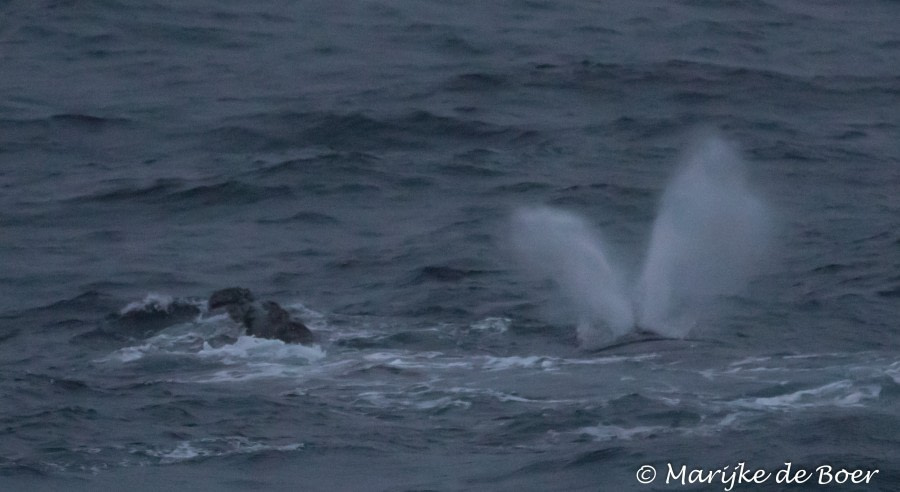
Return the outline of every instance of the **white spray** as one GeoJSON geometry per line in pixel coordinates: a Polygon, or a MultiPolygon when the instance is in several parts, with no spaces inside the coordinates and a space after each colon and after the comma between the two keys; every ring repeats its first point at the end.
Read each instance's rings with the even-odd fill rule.
{"type": "Polygon", "coordinates": [[[691,152],[683,167],[666,189],[655,221],[643,266],[632,287],[628,287],[623,275],[610,261],[603,242],[584,220],[570,213],[547,208],[523,209],[514,214],[512,242],[523,263],[540,276],[552,279],[576,316],[579,337],[583,345],[598,346],[638,328],[673,337],[686,336],[700,311],[713,297],[737,293],[767,256],[771,229],[769,214],[764,204],[748,185],[742,163],[733,148],[720,138],[710,137],[691,152]]]}
{"type": "Polygon", "coordinates": [[[631,301],[626,294],[621,274],[614,270],[603,248],[603,241],[594,233],[583,219],[567,212],[546,208],[522,209],[514,215],[513,243],[522,260],[539,276],[553,279],[563,299],[567,301],[577,317],[580,338],[584,341],[596,339],[595,327],[602,323],[616,337],[624,335],[633,328],[635,321],[631,301]]]}

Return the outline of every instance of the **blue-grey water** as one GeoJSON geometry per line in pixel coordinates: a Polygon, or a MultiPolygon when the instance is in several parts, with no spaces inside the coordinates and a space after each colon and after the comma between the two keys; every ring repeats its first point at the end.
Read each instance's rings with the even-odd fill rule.
{"type": "Polygon", "coordinates": [[[617,1],[262,1],[4,0],[0,10],[0,489],[20,490],[724,490],[719,483],[664,483],[666,463],[705,470],[784,467],[880,470],[868,484],[737,484],[733,490],[900,490],[900,3],[891,0],[617,1]],[[244,336],[229,346],[209,342],[231,322],[202,304],[212,291],[239,285],[282,304],[317,333],[319,344],[310,348],[244,336]],[[723,144],[739,164],[748,196],[699,181],[679,192],[679,169],[723,144]],[[741,208],[718,207],[733,195],[760,207],[764,233],[750,234],[741,208]],[[683,302],[678,317],[647,299],[654,285],[683,302]],[[706,281],[759,256],[726,291],[706,281]],[[624,306],[619,326],[595,297],[611,293],[624,306]],[[665,284],[645,271],[672,253],[665,284]],[[645,464],[660,471],[653,485],[641,485],[635,474],[645,464]],[[686,211],[702,233],[666,218],[686,211]],[[592,271],[623,271],[622,288],[592,271]],[[542,254],[520,256],[523,245],[549,244],[542,254]],[[177,306],[199,305],[201,315],[178,316],[177,306]],[[703,303],[682,295],[703,290],[703,303]]]}

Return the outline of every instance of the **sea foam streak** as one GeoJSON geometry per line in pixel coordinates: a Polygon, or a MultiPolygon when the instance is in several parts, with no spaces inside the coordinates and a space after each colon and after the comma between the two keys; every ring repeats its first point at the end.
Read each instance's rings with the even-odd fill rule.
{"type": "Polygon", "coordinates": [[[583,345],[598,346],[639,328],[672,337],[683,337],[688,333],[699,310],[715,296],[735,293],[741,289],[755,269],[767,255],[771,228],[768,212],[763,202],[749,187],[741,161],[732,147],[719,137],[709,137],[692,150],[680,171],[666,188],[652,232],[645,260],[636,280],[630,285],[609,258],[605,244],[584,219],[568,212],[547,208],[521,209],[513,216],[512,243],[521,260],[537,275],[552,279],[577,319],[579,338],[583,345]]]}

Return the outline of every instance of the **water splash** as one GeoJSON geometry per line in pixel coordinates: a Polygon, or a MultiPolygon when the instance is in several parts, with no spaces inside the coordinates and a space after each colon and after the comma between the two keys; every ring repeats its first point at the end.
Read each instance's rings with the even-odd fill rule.
{"type": "Polygon", "coordinates": [[[605,243],[585,220],[571,213],[548,208],[521,209],[513,215],[512,243],[523,264],[540,277],[551,279],[576,317],[579,339],[583,345],[594,346],[602,345],[640,328],[671,337],[683,337],[689,332],[703,308],[717,296],[737,293],[768,255],[771,232],[770,212],[748,184],[742,162],[733,148],[720,137],[709,137],[693,148],[681,169],[665,190],[653,228],[645,259],[636,279],[629,283],[609,257],[605,243]]]}
{"type": "MultiPolygon", "coordinates": [[[[604,242],[589,226],[585,220],[571,213],[547,208],[520,209],[514,216],[512,239],[515,250],[524,264],[528,266],[537,276],[552,279],[564,300],[569,304],[577,317],[579,336],[585,342],[600,335],[594,327],[602,324],[616,337],[622,336],[632,329],[635,323],[631,301],[626,294],[622,275],[615,270],[605,251],[604,242]]],[[[595,340],[599,344],[605,340],[595,340]]]]}
{"type": "Polygon", "coordinates": [[[637,322],[641,326],[666,336],[684,336],[693,324],[697,312],[715,296],[735,294],[741,290],[757,268],[764,263],[769,251],[771,225],[770,214],[763,202],[749,187],[742,161],[732,147],[722,139],[714,137],[707,139],[690,153],[684,166],[667,188],[654,224],[644,265],[637,284],[636,300],[637,322]]]}

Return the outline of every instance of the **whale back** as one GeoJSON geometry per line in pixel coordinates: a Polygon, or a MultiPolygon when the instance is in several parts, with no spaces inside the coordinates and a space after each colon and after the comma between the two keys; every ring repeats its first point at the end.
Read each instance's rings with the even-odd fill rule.
{"type": "Polygon", "coordinates": [[[243,325],[248,335],[263,338],[280,340],[286,343],[310,344],[315,340],[311,331],[302,323],[292,319],[289,313],[277,303],[272,301],[257,302],[252,294],[248,289],[235,287],[220,290],[213,293],[208,302],[209,310],[225,308],[232,320],[243,325]]]}
{"type": "Polygon", "coordinates": [[[253,303],[254,297],[248,289],[237,287],[230,288],[222,289],[215,292],[210,296],[208,303],[209,309],[216,309],[222,307],[227,307],[228,305],[253,303]]]}

